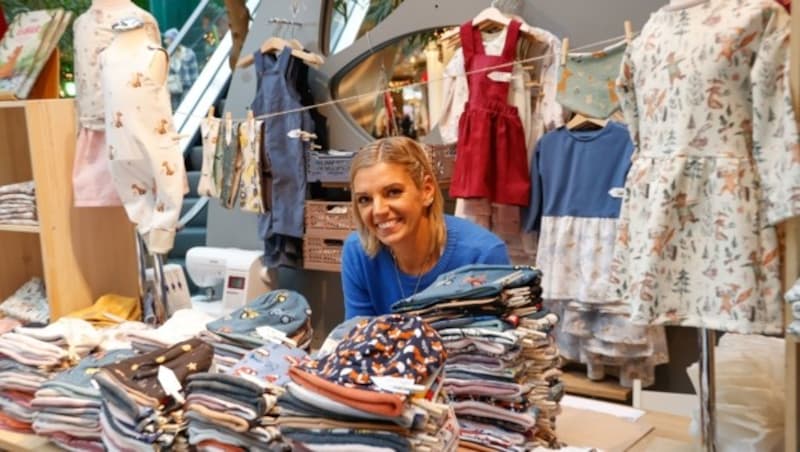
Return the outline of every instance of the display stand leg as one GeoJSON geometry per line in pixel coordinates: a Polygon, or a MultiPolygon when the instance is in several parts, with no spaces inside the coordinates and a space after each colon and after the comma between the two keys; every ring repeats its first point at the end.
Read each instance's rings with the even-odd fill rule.
{"type": "Polygon", "coordinates": [[[716,332],[705,328],[701,328],[698,335],[701,354],[699,362],[699,388],[700,410],[700,424],[702,443],[703,447],[706,452],[715,452],[715,438],[716,440],[715,429],[716,422],[715,415],[715,362],[714,353],[716,341],[716,332]]]}
{"type": "Polygon", "coordinates": [[[154,279],[156,299],[154,303],[159,324],[162,324],[166,319],[168,310],[167,307],[167,289],[164,274],[164,263],[165,257],[161,254],[153,253],[154,279]]]}

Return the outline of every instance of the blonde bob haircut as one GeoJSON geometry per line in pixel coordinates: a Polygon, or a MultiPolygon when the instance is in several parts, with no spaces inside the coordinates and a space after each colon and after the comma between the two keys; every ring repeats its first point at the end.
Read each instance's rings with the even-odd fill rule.
{"type": "MultiPolygon", "coordinates": [[[[432,254],[442,249],[446,239],[446,230],[444,212],[444,200],[428,154],[420,143],[406,137],[398,136],[379,139],[367,145],[356,153],[351,163],[350,176],[350,185],[352,191],[354,179],[359,170],[370,167],[378,163],[395,164],[404,167],[417,188],[421,190],[425,176],[429,176],[434,186],[433,201],[424,214],[429,219],[430,233],[432,237],[431,248],[426,252],[432,254]]],[[[356,198],[352,197],[352,211],[356,221],[358,235],[367,255],[373,257],[380,251],[382,244],[363,222],[359,214],[359,206],[356,198]]]]}

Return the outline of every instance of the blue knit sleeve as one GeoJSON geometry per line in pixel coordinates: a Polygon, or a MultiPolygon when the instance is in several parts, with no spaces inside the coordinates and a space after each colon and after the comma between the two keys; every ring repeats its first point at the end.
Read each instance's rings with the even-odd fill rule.
{"type": "Polygon", "coordinates": [[[368,283],[364,266],[366,262],[366,256],[357,237],[354,232],[345,242],[343,249],[341,275],[345,308],[345,321],[356,316],[376,316],[374,303],[370,299],[369,293],[367,289],[368,283]]]}

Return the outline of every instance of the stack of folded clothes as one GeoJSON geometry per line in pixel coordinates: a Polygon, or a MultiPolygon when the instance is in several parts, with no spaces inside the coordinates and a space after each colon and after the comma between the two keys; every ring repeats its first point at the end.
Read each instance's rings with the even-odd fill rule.
{"type": "Polygon", "coordinates": [[[20,323],[31,326],[43,326],[49,323],[50,314],[49,305],[43,280],[39,277],[33,277],[20,287],[9,297],[0,303],[0,314],[18,320],[20,323]]]}
{"type": "Polygon", "coordinates": [[[90,324],[82,320],[64,318],[46,327],[18,327],[0,337],[0,429],[22,432],[31,432],[36,410],[32,403],[36,391],[57,372],[72,367],[93,350],[101,342],[101,336],[90,324]]]}
{"type": "Polygon", "coordinates": [[[449,451],[457,449],[458,429],[452,409],[446,405],[433,402],[440,386],[446,354],[439,334],[417,317],[392,314],[360,321],[347,333],[330,354],[300,363],[289,370],[290,381],[278,402],[280,414],[277,420],[281,433],[292,442],[296,450],[386,450],[449,451]]]}
{"type": "Polygon", "coordinates": [[[198,451],[227,450],[256,450],[287,451],[292,448],[282,437],[276,426],[277,420],[276,400],[284,391],[283,387],[289,380],[288,373],[290,367],[308,358],[304,350],[277,343],[269,343],[247,353],[244,358],[225,373],[200,373],[189,377],[188,392],[185,407],[189,424],[189,441],[198,451]]]}
{"type": "Polygon", "coordinates": [[[103,366],[94,376],[94,380],[99,386],[102,401],[100,414],[101,436],[104,446],[109,450],[161,450],[180,451],[189,449],[186,433],[187,425],[183,411],[183,391],[189,376],[195,373],[208,371],[213,357],[213,348],[201,340],[195,338],[175,344],[171,347],[132,357],[110,365],[103,366]]]}
{"type": "Polygon", "coordinates": [[[0,186],[0,224],[31,225],[38,225],[37,213],[36,208],[35,187],[33,181],[18,183],[0,186]]]}
{"type": "Polygon", "coordinates": [[[38,435],[45,436],[64,449],[75,451],[104,451],[101,439],[100,417],[101,395],[97,387],[92,384],[92,378],[100,367],[116,363],[133,356],[134,352],[129,349],[120,349],[107,352],[96,352],[82,359],[77,366],[59,373],[50,380],[44,382],[36,392],[31,406],[37,411],[33,424],[33,429],[38,435]]]}
{"type": "Polygon", "coordinates": [[[307,301],[301,294],[290,290],[274,290],[258,297],[243,307],[205,325],[208,331],[202,332],[199,336],[214,346],[215,362],[218,371],[226,371],[243,358],[251,350],[270,342],[283,343],[306,350],[310,347],[313,331],[311,324],[311,310],[307,301]]]}
{"type": "Polygon", "coordinates": [[[392,307],[393,311],[421,317],[439,332],[448,355],[445,367],[444,394],[454,409],[461,429],[460,447],[472,450],[502,450],[523,451],[537,446],[556,447],[558,443],[555,433],[555,417],[559,412],[558,402],[563,394],[558,365],[559,353],[551,331],[558,321],[558,316],[541,309],[541,273],[532,266],[469,265],[441,275],[425,290],[399,301],[392,307]]]}
{"type": "Polygon", "coordinates": [[[129,336],[131,340],[133,348],[142,353],[146,353],[163,348],[167,348],[179,342],[184,341],[196,336],[206,329],[206,324],[215,319],[207,313],[194,309],[182,309],[177,311],[159,327],[154,329],[146,329],[130,333],[129,336]]]}

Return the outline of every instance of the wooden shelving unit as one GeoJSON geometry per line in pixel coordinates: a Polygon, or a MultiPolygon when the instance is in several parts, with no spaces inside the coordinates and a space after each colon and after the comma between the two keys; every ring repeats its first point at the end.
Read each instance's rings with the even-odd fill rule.
{"type": "Polygon", "coordinates": [[[0,102],[0,185],[35,180],[39,226],[0,225],[0,301],[6,298],[33,276],[43,276],[51,309],[51,319],[56,319],[72,311],[89,306],[102,294],[113,293],[128,296],[138,296],[137,263],[133,228],[122,207],[75,208],[72,199],[72,174],[76,137],[76,119],[73,99],[41,100],[0,102]]]}

